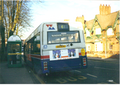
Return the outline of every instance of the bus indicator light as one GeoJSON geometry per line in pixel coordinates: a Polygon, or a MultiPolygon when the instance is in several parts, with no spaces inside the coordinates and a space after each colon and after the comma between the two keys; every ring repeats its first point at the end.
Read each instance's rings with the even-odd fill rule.
{"type": "Polygon", "coordinates": [[[83,58],[83,66],[86,66],[86,58],[83,58]]]}
{"type": "Polygon", "coordinates": [[[44,70],[47,70],[47,68],[44,68],[44,70]]]}
{"type": "Polygon", "coordinates": [[[44,70],[47,70],[47,62],[44,62],[44,70]]]}
{"type": "Polygon", "coordinates": [[[84,56],[85,56],[85,49],[82,48],[81,51],[81,55],[84,56]]]}

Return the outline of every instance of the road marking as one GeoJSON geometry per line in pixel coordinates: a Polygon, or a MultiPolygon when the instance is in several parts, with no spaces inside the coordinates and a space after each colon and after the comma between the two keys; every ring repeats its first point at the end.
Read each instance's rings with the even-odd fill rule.
{"type": "Polygon", "coordinates": [[[108,82],[115,84],[118,84],[112,80],[108,80],[108,82]]]}
{"type": "Polygon", "coordinates": [[[90,74],[87,73],[87,75],[97,78],[97,76],[90,74]]]}
{"type": "Polygon", "coordinates": [[[64,79],[60,78],[55,80],[57,81],[62,84],[62,83],[66,83],[67,81],[64,79]]]}
{"type": "Polygon", "coordinates": [[[31,70],[34,75],[38,80],[41,84],[45,84],[45,82],[39,77],[37,76],[39,75],[37,75],[31,70]]]}
{"type": "Polygon", "coordinates": [[[95,68],[102,69],[113,70],[117,71],[119,70],[113,69],[106,68],[100,67],[93,67],[95,68]]]}
{"type": "Polygon", "coordinates": [[[108,80],[108,82],[113,82],[113,80],[108,80]]]}
{"type": "Polygon", "coordinates": [[[78,79],[83,80],[87,79],[87,77],[83,76],[79,76],[78,79]]]}
{"type": "Polygon", "coordinates": [[[117,84],[119,83],[113,82],[111,83],[116,84],[117,84]]]}
{"type": "Polygon", "coordinates": [[[68,76],[70,77],[60,78],[56,79],[56,81],[62,84],[64,83],[65,85],[65,83],[71,81],[69,82],[74,82],[79,80],[77,79],[81,80],[84,80],[88,78],[84,76],[80,76],[77,78],[72,77],[68,76]]]}
{"type": "Polygon", "coordinates": [[[81,73],[81,71],[77,70],[74,71],[81,73]]]}
{"type": "Polygon", "coordinates": [[[77,81],[77,79],[72,77],[69,77],[65,79],[68,79],[66,80],[73,81],[77,81]]]}
{"type": "Polygon", "coordinates": [[[107,84],[109,83],[104,83],[100,82],[102,83],[96,83],[99,84],[107,84]]]}

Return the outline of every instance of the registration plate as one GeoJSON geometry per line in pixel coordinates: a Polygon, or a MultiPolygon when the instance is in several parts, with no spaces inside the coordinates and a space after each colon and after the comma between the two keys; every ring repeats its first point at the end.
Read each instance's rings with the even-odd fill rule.
{"type": "Polygon", "coordinates": [[[60,45],[56,46],[56,48],[65,48],[67,46],[65,45],[60,45]]]}

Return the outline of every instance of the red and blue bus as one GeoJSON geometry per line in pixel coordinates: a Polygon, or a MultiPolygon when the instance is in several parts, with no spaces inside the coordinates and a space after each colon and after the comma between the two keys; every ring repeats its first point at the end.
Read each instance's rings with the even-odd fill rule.
{"type": "Polygon", "coordinates": [[[41,24],[30,34],[30,36],[26,39],[24,44],[26,61],[28,65],[32,66],[32,67],[35,71],[36,72],[42,74],[46,74],[46,75],[53,72],[67,71],[72,70],[87,68],[87,59],[85,43],[84,34],[81,22],[79,25],[80,25],[79,28],[73,26],[68,22],[45,22],[41,24]]]}

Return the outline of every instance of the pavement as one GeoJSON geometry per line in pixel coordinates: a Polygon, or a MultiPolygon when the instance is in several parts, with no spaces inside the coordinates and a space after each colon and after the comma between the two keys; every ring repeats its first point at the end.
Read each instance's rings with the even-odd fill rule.
{"type": "Polygon", "coordinates": [[[89,59],[95,60],[108,61],[114,61],[118,60],[119,62],[119,59],[117,58],[106,58],[94,57],[86,57],[89,59]]]}
{"type": "Polygon", "coordinates": [[[7,66],[7,62],[3,62],[5,63],[0,63],[0,84],[35,84],[36,82],[40,83],[40,82],[36,80],[32,74],[33,73],[28,70],[30,69],[27,69],[27,67],[23,65],[22,67],[17,68],[13,67],[15,68],[8,68],[7,66]]]}
{"type": "MultiPolygon", "coordinates": [[[[18,68],[8,68],[7,66],[7,62],[4,62],[0,63],[0,84],[34,84],[38,83],[36,84],[40,83],[34,75],[34,73],[30,71],[28,67],[27,66],[23,64],[23,66],[18,68]]],[[[103,59],[96,57],[88,57],[88,61],[90,59],[94,60],[109,61],[115,61],[119,59],[113,59],[109,58],[107,59],[103,59]]]]}

